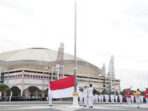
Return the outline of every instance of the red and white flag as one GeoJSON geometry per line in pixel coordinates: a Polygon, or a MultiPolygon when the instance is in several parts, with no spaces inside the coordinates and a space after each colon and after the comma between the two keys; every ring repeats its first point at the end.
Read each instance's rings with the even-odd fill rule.
{"type": "Polygon", "coordinates": [[[53,81],[50,81],[50,91],[52,95],[52,98],[64,98],[73,97],[74,87],[74,76],[68,76],[70,77],[66,77],[66,78],[53,81]]]}

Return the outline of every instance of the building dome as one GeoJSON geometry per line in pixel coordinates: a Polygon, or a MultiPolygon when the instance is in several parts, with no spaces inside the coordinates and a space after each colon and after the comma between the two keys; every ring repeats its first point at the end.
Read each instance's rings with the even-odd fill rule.
{"type": "MultiPolygon", "coordinates": [[[[10,51],[3,53],[0,54],[0,66],[3,67],[3,70],[9,70],[15,68],[20,68],[24,67],[24,68],[28,67],[30,68],[47,69],[47,68],[51,69],[51,67],[54,67],[56,63],[56,60],[58,52],[50,49],[44,48],[26,48],[28,49],[24,49],[18,50],[10,51]]],[[[100,74],[101,72],[100,68],[97,67],[92,64],[87,62],[88,61],[82,60],[84,59],[77,58],[78,68],[78,74],[83,75],[95,75],[93,76],[100,74]]],[[[74,61],[74,57],[72,55],[65,53],[64,54],[64,72],[67,73],[73,73],[74,61]]]]}

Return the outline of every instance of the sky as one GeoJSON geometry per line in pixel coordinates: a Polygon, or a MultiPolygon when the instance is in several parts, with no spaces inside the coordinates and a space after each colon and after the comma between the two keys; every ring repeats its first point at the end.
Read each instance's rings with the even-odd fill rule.
{"type": "MultiPolygon", "coordinates": [[[[109,60],[113,54],[115,58],[115,72],[116,78],[121,80],[121,89],[128,88],[132,86],[132,89],[141,88],[139,89],[144,90],[148,85],[148,53],[147,49],[148,45],[147,40],[148,42],[148,0],[77,0],[77,56],[101,68],[104,62],[106,66],[106,73],[108,70],[109,60]]],[[[74,55],[74,0],[0,0],[0,53],[13,50],[22,49],[33,47],[40,47],[52,49],[57,50],[61,42],[64,42],[65,52],[74,55]]]]}

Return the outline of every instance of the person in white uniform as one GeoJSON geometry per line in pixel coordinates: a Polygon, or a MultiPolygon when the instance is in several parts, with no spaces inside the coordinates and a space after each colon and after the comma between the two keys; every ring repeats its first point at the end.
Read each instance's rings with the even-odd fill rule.
{"type": "Polygon", "coordinates": [[[141,102],[143,105],[144,98],[143,94],[142,96],[141,94],[141,102]]]}
{"type": "Polygon", "coordinates": [[[118,95],[115,95],[115,101],[117,104],[118,100],[118,95]]]}
{"type": "Polygon", "coordinates": [[[148,88],[146,88],[145,93],[145,97],[146,103],[148,106],[148,88]]]}
{"type": "Polygon", "coordinates": [[[119,99],[121,105],[123,101],[123,96],[120,94],[119,95],[119,99]]]}
{"type": "Polygon", "coordinates": [[[90,86],[88,89],[88,104],[89,108],[93,108],[93,88],[91,83],[90,86]]]}
{"type": "Polygon", "coordinates": [[[114,104],[114,98],[115,100],[114,94],[112,94],[110,95],[111,101],[111,103],[114,104]]]}
{"type": "Polygon", "coordinates": [[[103,103],[103,98],[104,98],[103,94],[100,94],[100,102],[103,103]]]}
{"type": "Polygon", "coordinates": [[[82,106],[83,102],[83,96],[84,98],[83,94],[83,90],[81,89],[79,89],[79,94],[78,92],[80,102],[80,106],[82,106]]]}
{"type": "Polygon", "coordinates": [[[109,95],[107,94],[105,94],[105,101],[108,105],[109,101],[109,95]]]}
{"type": "Polygon", "coordinates": [[[101,103],[101,94],[99,94],[98,98],[99,96],[99,103],[101,103]]]}
{"type": "Polygon", "coordinates": [[[140,94],[135,96],[136,100],[137,108],[140,108],[141,96],[141,94],[138,88],[136,92],[137,93],[138,93],[140,94]]]}
{"type": "Polygon", "coordinates": [[[131,95],[131,103],[134,103],[134,95],[131,95]]]}
{"type": "Polygon", "coordinates": [[[2,93],[0,91],[0,101],[2,101],[2,97],[1,99],[2,96],[2,93]]]}
{"type": "Polygon", "coordinates": [[[88,104],[88,90],[87,86],[84,86],[83,92],[84,100],[84,106],[85,108],[88,104]]]}
{"type": "Polygon", "coordinates": [[[48,96],[49,106],[52,106],[52,93],[49,87],[48,92],[48,96]]]}
{"type": "Polygon", "coordinates": [[[95,103],[98,103],[98,94],[96,93],[94,97],[95,97],[95,103]]]}

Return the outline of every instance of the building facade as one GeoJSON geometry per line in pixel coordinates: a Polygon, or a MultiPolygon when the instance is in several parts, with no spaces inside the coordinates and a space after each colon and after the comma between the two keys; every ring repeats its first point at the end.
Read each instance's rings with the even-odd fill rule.
{"type": "MultiPolygon", "coordinates": [[[[47,91],[49,87],[49,81],[51,80],[55,80],[58,78],[56,70],[56,63],[57,51],[49,50],[51,49],[39,48],[31,48],[29,49],[25,49],[8,52],[0,54],[1,77],[3,79],[3,83],[9,86],[9,87],[12,92],[13,96],[26,96],[24,97],[33,96],[40,96],[44,97],[47,95],[47,91]]],[[[100,92],[104,90],[111,91],[115,91],[120,92],[120,80],[110,78],[112,77],[110,76],[102,75],[101,73],[101,69],[90,63],[79,58],[77,58],[78,69],[77,72],[77,77],[78,87],[83,88],[86,84],[87,86],[91,83],[96,90],[100,91],[100,92]]],[[[73,56],[65,53],[64,56],[64,77],[69,77],[67,76],[73,75],[74,60],[73,56]]]]}

